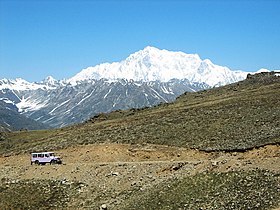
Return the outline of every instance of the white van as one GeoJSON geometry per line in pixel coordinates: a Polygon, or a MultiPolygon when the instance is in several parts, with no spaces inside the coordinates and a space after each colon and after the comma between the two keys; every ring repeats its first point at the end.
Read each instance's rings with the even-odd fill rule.
{"type": "Polygon", "coordinates": [[[60,158],[56,156],[55,156],[54,152],[41,152],[39,153],[31,153],[31,166],[34,163],[39,165],[40,164],[45,165],[46,163],[55,164],[61,164],[62,162],[60,158]]]}

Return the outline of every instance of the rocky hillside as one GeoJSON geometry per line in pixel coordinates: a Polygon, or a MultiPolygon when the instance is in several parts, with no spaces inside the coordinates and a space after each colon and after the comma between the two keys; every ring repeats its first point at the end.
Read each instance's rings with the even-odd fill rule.
{"type": "Polygon", "coordinates": [[[3,101],[0,100],[0,132],[3,131],[22,130],[33,130],[46,129],[50,127],[48,126],[43,124],[18,113],[18,110],[16,106],[12,104],[8,104],[3,101]]]}
{"type": "Polygon", "coordinates": [[[175,102],[167,104],[162,104],[152,108],[131,109],[124,111],[117,111],[107,114],[101,114],[94,117],[82,124],[60,129],[46,131],[24,132],[14,133],[10,134],[6,141],[0,142],[0,154],[12,152],[29,152],[33,150],[57,149],[79,144],[87,144],[108,142],[123,143],[147,143],[171,145],[197,149],[207,151],[240,151],[269,144],[276,144],[280,143],[280,103],[279,99],[280,77],[276,76],[272,73],[264,73],[255,75],[249,76],[247,80],[237,83],[221,87],[195,93],[187,93],[179,97],[175,102]]]}

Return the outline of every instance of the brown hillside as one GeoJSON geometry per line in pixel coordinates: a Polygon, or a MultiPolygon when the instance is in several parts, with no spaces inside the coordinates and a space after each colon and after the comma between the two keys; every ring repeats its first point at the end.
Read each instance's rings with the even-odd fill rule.
{"type": "Polygon", "coordinates": [[[269,144],[276,144],[280,143],[280,78],[271,73],[265,73],[249,76],[247,80],[226,86],[196,93],[187,93],[179,97],[175,102],[168,104],[162,104],[154,108],[133,109],[122,111],[117,111],[107,114],[101,114],[96,116],[84,123],[79,125],[59,129],[43,131],[23,132],[17,132],[9,134],[4,140],[0,141],[0,154],[11,153],[31,152],[33,150],[40,150],[59,149],[74,145],[80,145],[96,143],[126,143],[135,144],[148,143],[170,145],[209,151],[240,151],[269,144]]]}

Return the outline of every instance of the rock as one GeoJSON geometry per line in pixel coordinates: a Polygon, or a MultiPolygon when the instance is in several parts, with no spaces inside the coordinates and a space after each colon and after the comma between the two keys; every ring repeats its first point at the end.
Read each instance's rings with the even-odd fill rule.
{"type": "Polygon", "coordinates": [[[227,160],[225,159],[220,163],[224,164],[227,163],[227,160]]]}
{"type": "Polygon", "coordinates": [[[61,183],[62,184],[66,184],[67,180],[68,179],[64,178],[60,181],[61,183]]]}
{"type": "Polygon", "coordinates": [[[107,210],[108,209],[106,204],[102,204],[100,208],[100,210],[107,210]]]}
{"type": "Polygon", "coordinates": [[[182,163],[178,163],[178,164],[172,167],[172,169],[176,171],[183,167],[184,164],[182,163]]]}
{"type": "Polygon", "coordinates": [[[119,176],[119,173],[117,172],[112,172],[112,176],[119,176]]]}
{"type": "Polygon", "coordinates": [[[218,166],[218,161],[211,161],[212,166],[215,167],[213,166],[218,166]]]}

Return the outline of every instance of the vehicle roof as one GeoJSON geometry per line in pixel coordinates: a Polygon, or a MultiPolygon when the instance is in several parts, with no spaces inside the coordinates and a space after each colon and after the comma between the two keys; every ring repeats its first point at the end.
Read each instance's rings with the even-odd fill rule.
{"type": "Polygon", "coordinates": [[[32,153],[30,154],[44,154],[55,153],[53,152],[34,152],[32,153]]]}

